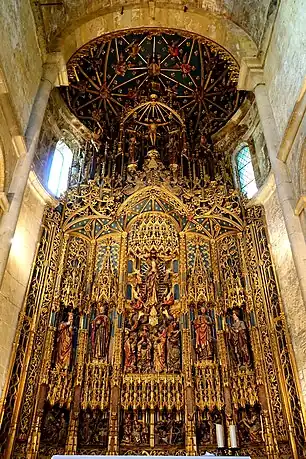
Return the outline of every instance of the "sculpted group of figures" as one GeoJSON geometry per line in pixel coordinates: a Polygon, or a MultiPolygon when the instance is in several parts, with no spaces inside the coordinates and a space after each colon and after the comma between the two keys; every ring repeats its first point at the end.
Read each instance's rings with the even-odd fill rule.
{"type": "MultiPolygon", "coordinates": [[[[179,323],[165,309],[155,324],[151,325],[149,316],[138,312],[127,320],[125,329],[124,350],[124,371],[128,373],[138,372],[143,373],[179,372],[181,368],[181,347],[179,323]]],[[[200,306],[197,316],[193,322],[195,334],[195,350],[198,361],[213,360],[216,353],[216,341],[214,321],[211,314],[204,306],[200,306]]],[[[227,340],[230,358],[235,366],[249,366],[251,362],[247,329],[244,321],[239,317],[240,311],[232,311],[231,320],[227,326],[227,340]]],[[[110,337],[111,323],[103,303],[98,303],[96,307],[96,316],[90,323],[90,350],[92,358],[102,360],[107,359],[110,337]]],[[[77,332],[73,324],[73,313],[69,311],[67,320],[59,323],[56,347],[56,365],[66,369],[70,366],[73,344],[73,334],[77,332]]]]}
{"type": "Polygon", "coordinates": [[[170,372],[175,373],[181,371],[181,344],[179,323],[172,313],[172,308],[174,304],[174,298],[172,288],[172,272],[166,268],[164,260],[159,259],[155,253],[150,253],[146,260],[147,270],[143,276],[137,269],[133,274],[132,296],[130,304],[130,309],[126,314],[124,342],[124,372],[129,373],[153,373],[170,372]]]}
{"type": "MultiPolygon", "coordinates": [[[[177,418],[176,414],[169,412],[162,413],[158,413],[158,419],[155,419],[154,426],[154,445],[172,445],[179,444],[184,442],[184,424],[182,420],[177,418]]],[[[150,425],[145,415],[141,418],[138,417],[138,412],[125,412],[124,416],[121,439],[121,445],[145,445],[149,444],[150,438],[150,425]]]]}
{"type": "Polygon", "coordinates": [[[138,372],[141,373],[150,373],[154,372],[159,373],[168,371],[175,373],[180,371],[181,367],[181,350],[179,323],[175,321],[168,322],[166,318],[163,323],[162,327],[152,327],[147,323],[139,327],[135,324],[130,328],[125,328],[124,355],[124,371],[128,373],[138,372]]]}

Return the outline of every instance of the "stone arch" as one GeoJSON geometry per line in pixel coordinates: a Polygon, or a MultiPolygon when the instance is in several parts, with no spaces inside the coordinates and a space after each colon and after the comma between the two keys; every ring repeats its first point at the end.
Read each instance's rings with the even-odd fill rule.
{"type": "Polygon", "coordinates": [[[96,11],[95,16],[86,15],[75,23],[68,24],[60,35],[50,43],[50,50],[56,51],[61,50],[66,61],[81,47],[90,41],[104,34],[129,29],[146,28],[166,28],[186,31],[204,36],[222,46],[231,53],[239,64],[243,58],[257,55],[257,46],[250,36],[240,27],[223,14],[217,14],[207,10],[192,10],[184,12],[184,8],[178,8],[171,3],[162,7],[157,6],[154,10],[154,19],[149,5],[128,5],[124,7],[124,14],[121,14],[122,6],[118,7],[112,11],[96,11]]]}

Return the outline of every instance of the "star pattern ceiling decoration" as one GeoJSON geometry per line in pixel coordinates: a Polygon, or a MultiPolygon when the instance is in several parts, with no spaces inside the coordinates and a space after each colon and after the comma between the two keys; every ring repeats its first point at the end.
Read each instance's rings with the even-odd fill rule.
{"type": "Polygon", "coordinates": [[[140,103],[147,101],[152,93],[156,94],[160,100],[178,112],[185,121],[187,134],[191,145],[198,134],[212,135],[225,125],[243,101],[246,93],[237,91],[238,65],[230,54],[215,43],[205,38],[171,30],[157,29],[138,30],[102,36],[79,49],[68,62],[69,87],[62,89],[62,94],[66,102],[76,117],[98,136],[106,135],[112,137],[111,131],[118,132],[120,119],[126,112],[140,103]]]}

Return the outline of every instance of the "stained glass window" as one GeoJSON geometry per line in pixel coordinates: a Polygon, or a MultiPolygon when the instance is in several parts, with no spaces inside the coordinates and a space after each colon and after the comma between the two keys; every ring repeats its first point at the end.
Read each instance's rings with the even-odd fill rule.
{"type": "Polygon", "coordinates": [[[250,151],[249,147],[246,145],[240,149],[236,155],[236,162],[239,181],[240,188],[242,192],[250,199],[258,190],[256,184],[253,166],[252,163],[250,151]]]}
{"type": "Polygon", "coordinates": [[[51,192],[57,197],[61,195],[67,188],[68,179],[69,171],[72,161],[72,152],[68,146],[63,142],[59,141],[56,146],[53,156],[48,181],[48,187],[51,192]]]}

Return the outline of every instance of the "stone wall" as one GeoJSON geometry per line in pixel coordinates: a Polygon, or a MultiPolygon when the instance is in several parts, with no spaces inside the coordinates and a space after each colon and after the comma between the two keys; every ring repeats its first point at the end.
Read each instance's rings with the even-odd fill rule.
{"type": "Polygon", "coordinates": [[[1,0],[0,5],[0,62],[7,81],[13,104],[17,114],[22,132],[25,131],[33,103],[41,76],[42,63],[40,52],[37,41],[35,25],[31,7],[30,0],[1,0]]]}
{"type": "Polygon", "coordinates": [[[305,2],[302,0],[282,0],[280,4],[267,54],[265,66],[265,78],[268,85],[269,96],[275,119],[281,139],[285,131],[289,119],[301,89],[306,73],[306,55],[305,51],[306,47],[306,13],[305,2]]]}
{"type": "MultiPolygon", "coordinates": [[[[167,2],[160,0],[154,2],[157,8],[169,9],[168,15],[174,12],[183,11],[186,4],[188,8],[185,15],[186,22],[190,21],[188,12],[192,11],[199,15],[208,13],[217,16],[222,16],[229,19],[247,32],[257,44],[259,44],[265,29],[267,17],[271,9],[270,5],[276,2],[273,0],[258,0],[255,2],[251,0],[190,0],[187,2],[184,0],[174,0],[167,2]]],[[[106,14],[116,9],[120,11],[123,5],[124,9],[122,13],[123,17],[128,10],[133,9],[132,15],[136,16],[138,8],[147,7],[148,2],[145,0],[130,1],[122,0],[65,0],[62,6],[51,6],[43,8],[42,12],[44,25],[46,31],[48,44],[51,44],[55,38],[65,34],[91,18],[106,14]]],[[[177,28],[186,28],[181,24],[177,24],[177,28]]],[[[154,18],[153,5],[152,7],[152,15],[154,18]]],[[[202,34],[205,35],[205,29],[202,34]]]]}
{"type": "Polygon", "coordinates": [[[14,338],[19,312],[22,305],[26,289],[34,255],[44,208],[44,203],[36,191],[28,186],[26,190],[14,238],[13,238],[11,250],[7,267],[0,293],[0,394],[1,394],[5,380],[6,373],[10,357],[12,345],[14,338]]]}
{"type": "MultiPolygon", "coordinates": [[[[273,28],[265,59],[264,74],[270,100],[279,136],[274,140],[277,147],[288,145],[286,155],[280,157],[287,165],[294,195],[292,214],[302,193],[303,183],[306,183],[306,158],[302,156],[303,145],[305,145],[306,125],[306,119],[301,117],[301,124],[297,130],[289,128],[296,117],[295,110],[299,103],[306,73],[306,31],[305,27],[306,19],[305,1],[300,0],[281,0],[273,28]],[[305,162],[305,168],[301,167],[305,162]]],[[[275,191],[265,203],[267,221],[273,257],[277,273],[287,321],[291,337],[298,370],[304,398],[306,402],[306,330],[305,307],[302,298],[287,232],[276,192],[275,191]]],[[[300,216],[303,230],[306,236],[305,209],[300,216]]]]}
{"type": "Polygon", "coordinates": [[[264,203],[269,239],[271,246],[272,256],[275,266],[285,313],[294,351],[304,398],[306,401],[306,323],[305,310],[293,259],[290,245],[276,190],[273,191],[264,203]]]}
{"type": "Polygon", "coordinates": [[[0,187],[0,191],[8,192],[9,187],[17,161],[17,156],[15,150],[13,146],[12,139],[6,117],[1,102],[0,103],[0,148],[2,152],[3,157],[2,159],[3,163],[0,167],[2,167],[4,171],[4,185],[0,187]]]}

